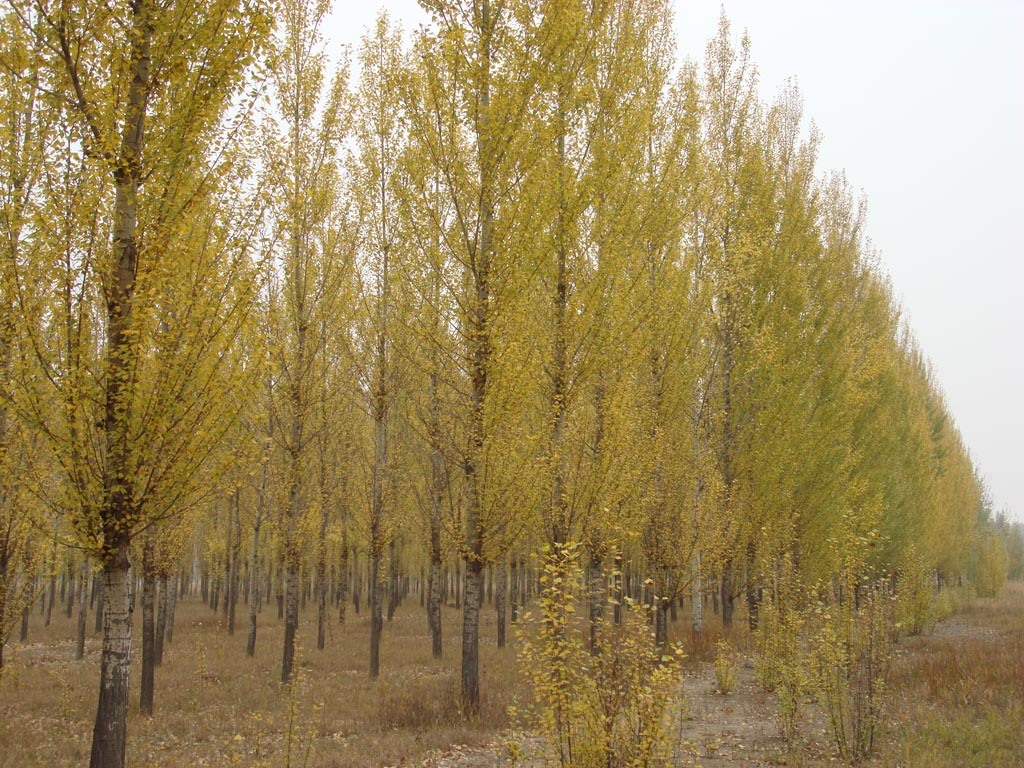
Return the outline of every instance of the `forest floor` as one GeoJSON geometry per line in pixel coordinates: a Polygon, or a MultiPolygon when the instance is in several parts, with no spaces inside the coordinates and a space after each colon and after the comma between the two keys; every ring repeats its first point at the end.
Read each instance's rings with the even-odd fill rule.
{"type": "MultiPolygon", "coordinates": [[[[245,611],[233,636],[227,633],[223,617],[191,598],[179,603],[174,638],[156,675],[156,717],[146,718],[138,713],[138,659],[133,659],[127,757],[129,766],[301,766],[335,768],[426,765],[435,768],[489,768],[508,764],[509,707],[522,706],[529,695],[517,670],[515,648],[497,649],[493,611],[483,611],[482,713],[472,724],[462,723],[457,709],[459,612],[450,606],[445,612],[445,659],[432,660],[425,616],[412,599],[385,625],[381,677],[371,682],[366,673],[368,617],[351,614],[344,627],[333,622],[325,650],[316,651],[313,607],[302,613],[297,683],[289,690],[278,683],[283,628],[272,607],[262,611],[256,657],[245,657],[245,611]]],[[[894,661],[888,713],[877,753],[867,765],[879,768],[1024,768],[1024,584],[1010,584],[1001,599],[980,601],[938,625],[930,635],[902,639],[894,661]]],[[[5,767],[78,766],[87,761],[97,692],[100,644],[90,622],[85,660],[73,661],[74,620],[55,613],[50,627],[33,611],[27,644],[11,643],[4,652],[7,665],[0,677],[0,764],[5,767]]],[[[732,692],[717,694],[711,656],[720,628],[711,616],[702,647],[692,648],[681,687],[685,713],[678,724],[678,765],[709,768],[840,765],[823,714],[809,703],[804,709],[799,740],[788,746],[780,736],[774,697],[759,688],[751,662],[741,662],[732,692]]],[[[738,649],[750,646],[741,629],[732,639],[738,649]]],[[[672,629],[682,632],[687,622],[681,617],[672,629]]],[[[537,745],[527,737],[526,752],[537,745]]]]}

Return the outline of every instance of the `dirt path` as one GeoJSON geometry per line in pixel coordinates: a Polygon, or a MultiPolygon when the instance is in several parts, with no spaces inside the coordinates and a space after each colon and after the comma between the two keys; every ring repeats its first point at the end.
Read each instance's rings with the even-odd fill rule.
{"type": "MultiPolygon", "coordinates": [[[[701,663],[689,669],[682,681],[683,698],[686,704],[678,735],[679,766],[699,765],[703,768],[758,768],[778,765],[787,748],[775,720],[775,702],[771,695],[763,691],[757,681],[753,665],[747,662],[738,669],[734,689],[727,695],[717,694],[713,663],[701,663]]],[[[507,740],[500,740],[485,748],[455,747],[431,756],[424,764],[430,768],[510,768],[513,764],[508,757],[507,740]]],[[[538,768],[544,763],[537,760],[525,762],[526,768],[538,768]]],[[[529,742],[522,746],[527,753],[537,744],[529,742]]]]}

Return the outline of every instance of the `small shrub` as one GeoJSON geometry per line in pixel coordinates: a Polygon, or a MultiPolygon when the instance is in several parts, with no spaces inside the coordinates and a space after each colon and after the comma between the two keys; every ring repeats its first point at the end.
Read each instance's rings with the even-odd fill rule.
{"type": "Polygon", "coordinates": [[[739,666],[737,655],[726,638],[720,638],[716,646],[717,652],[714,665],[716,682],[716,690],[723,695],[728,695],[734,687],[739,666]]]}
{"type": "Polygon", "coordinates": [[[670,764],[672,756],[671,727],[672,703],[679,700],[679,665],[684,654],[678,646],[663,654],[655,648],[654,636],[642,607],[627,605],[621,627],[602,626],[598,654],[592,655],[586,648],[582,633],[575,625],[575,604],[582,596],[582,572],[578,563],[577,546],[571,544],[545,550],[540,605],[541,615],[531,638],[521,633],[520,661],[533,689],[533,707],[529,712],[531,729],[540,734],[548,760],[565,768],[643,768],[670,764]]]}
{"type": "Polygon", "coordinates": [[[804,621],[803,614],[788,596],[776,590],[777,597],[766,599],[762,605],[758,628],[756,632],[757,652],[756,668],[760,682],[765,691],[775,694],[779,715],[782,735],[787,742],[792,742],[797,735],[800,712],[800,701],[807,684],[804,655],[802,648],[804,621]]]}
{"type": "Polygon", "coordinates": [[[915,573],[901,576],[898,589],[897,616],[896,628],[902,633],[913,636],[930,633],[934,627],[936,619],[932,606],[932,592],[929,578],[921,574],[915,573]]]}
{"type": "Polygon", "coordinates": [[[889,681],[893,639],[894,603],[883,582],[862,589],[859,601],[848,600],[840,605],[818,604],[814,611],[820,628],[813,639],[811,654],[814,688],[826,709],[836,744],[844,759],[857,762],[867,757],[873,748],[881,722],[884,697],[889,681]]]}

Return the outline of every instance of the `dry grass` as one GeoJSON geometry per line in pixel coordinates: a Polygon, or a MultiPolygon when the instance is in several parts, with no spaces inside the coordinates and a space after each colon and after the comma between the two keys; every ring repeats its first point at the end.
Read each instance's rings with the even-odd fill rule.
{"type": "MultiPolygon", "coordinates": [[[[179,603],[174,643],[165,647],[164,665],[156,671],[156,717],[148,719],[138,715],[138,642],[133,649],[132,704],[129,715],[128,764],[135,766],[381,766],[422,759],[429,751],[455,744],[483,744],[508,726],[507,709],[524,695],[515,667],[515,648],[496,649],[493,611],[484,611],[481,648],[482,710],[478,719],[464,723],[458,709],[458,642],[462,615],[451,608],[445,610],[446,658],[432,660],[424,612],[411,600],[384,628],[381,678],[372,682],[366,673],[370,627],[364,613],[344,626],[333,625],[325,651],[315,651],[314,610],[301,615],[297,679],[290,689],[278,684],[283,628],[272,607],[261,613],[256,657],[246,658],[244,629],[229,637],[216,615],[193,599],[179,603]]],[[[85,660],[73,661],[73,621],[60,616],[47,628],[33,615],[28,645],[9,647],[11,665],[0,679],[0,753],[4,766],[78,766],[88,757],[98,684],[99,638],[89,636],[85,660]]]]}
{"type": "Polygon", "coordinates": [[[893,693],[896,703],[896,719],[882,756],[882,765],[904,768],[989,768],[995,766],[1024,766],[1024,584],[1011,582],[1000,599],[981,599],[962,613],[939,625],[933,636],[906,639],[902,646],[894,668],[893,693]]]}
{"type": "MultiPolygon", "coordinates": [[[[365,612],[359,617],[350,610],[347,625],[332,624],[325,651],[315,651],[315,610],[311,607],[300,616],[297,680],[290,689],[278,684],[283,628],[272,605],[260,614],[256,658],[245,657],[246,613],[240,606],[239,628],[229,637],[220,618],[192,597],[178,604],[173,644],[165,646],[164,663],[156,673],[156,716],[149,720],[138,713],[140,611],[136,611],[128,739],[128,763],[133,766],[317,766],[353,768],[419,763],[430,753],[457,744],[477,746],[492,742],[510,727],[508,708],[523,705],[528,695],[517,667],[514,632],[509,632],[510,648],[497,650],[494,610],[489,606],[482,612],[481,711],[479,718],[465,723],[458,708],[460,612],[448,606],[444,612],[445,659],[433,660],[424,610],[411,598],[384,628],[381,678],[372,682],[367,676],[369,627],[365,612]]],[[[90,615],[85,660],[73,661],[75,621],[55,612],[51,626],[45,629],[38,613],[32,614],[28,644],[7,646],[8,666],[0,680],[0,764],[20,767],[81,765],[88,757],[97,694],[100,643],[90,615]]],[[[670,628],[670,639],[683,641],[693,660],[712,658],[722,625],[709,609],[704,634],[696,639],[689,634],[688,610],[670,628]]]]}
{"type": "MultiPolygon", "coordinates": [[[[432,660],[424,611],[412,600],[385,626],[381,678],[371,682],[366,674],[369,628],[365,613],[344,626],[332,625],[326,651],[314,650],[314,610],[303,612],[299,638],[298,678],[291,689],[278,684],[283,629],[272,606],[261,614],[256,658],[246,658],[244,630],[229,637],[217,617],[194,599],[179,604],[174,643],[166,648],[164,665],[157,671],[156,717],[148,720],[138,714],[138,659],[133,665],[128,757],[131,766],[334,766],[350,768],[421,763],[432,753],[459,744],[478,746],[493,742],[509,727],[508,706],[522,704],[528,695],[517,669],[515,645],[500,651],[496,647],[493,608],[483,611],[481,662],[483,699],[481,717],[467,724],[457,710],[460,613],[448,607],[444,615],[446,659],[432,660]]],[[[933,635],[902,640],[894,669],[892,718],[878,754],[868,765],[894,768],[1024,766],[1024,584],[1011,584],[1000,600],[979,600],[964,612],[941,623],[933,635]]],[[[74,621],[56,615],[49,629],[33,614],[28,645],[9,644],[6,657],[10,664],[0,679],[0,766],[79,766],[87,760],[98,684],[99,639],[90,633],[85,660],[73,661],[74,621]]],[[[837,764],[813,717],[805,726],[807,741],[793,752],[774,751],[768,742],[757,763],[722,758],[701,761],[709,765],[777,764],[811,766],[837,764]]],[[[670,640],[682,640],[695,671],[707,666],[723,628],[710,610],[702,637],[690,637],[688,611],[670,626],[670,640]]],[[[750,643],[744,616],[738,615],[729,641],[739,649],[750,643]]],[[[772,707],[763,703],[746,713],[770,718],[772,707]]],[[[713,701],[738,707],[735,692],[732,698],[714,697],[713,701]]]]}

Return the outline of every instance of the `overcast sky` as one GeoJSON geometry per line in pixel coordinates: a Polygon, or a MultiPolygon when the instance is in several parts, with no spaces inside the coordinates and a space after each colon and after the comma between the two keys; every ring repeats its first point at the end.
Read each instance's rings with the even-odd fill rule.
{"type": "MultiPolygon", "coordinates": [[[[867,193],[868,231],[916,337],[931,362],[961,433],[989,486],[997,509],[1009,508],[1016,518],[1024,521],[1024,352],[1021,292],[1024,286],[1021,234],[1024,229],[1024,45],[1024,1],[869,0],[731,0],[723,5],[737,35],[748,30],[765,97],[772,98],[787,78],[795,78],[803,94],[806,116],[815,121],[823,137],[819,169],[844,169],[851,184],[867,193]]],[[[409,29],[425,18],[414,0],[338,0],[329,34],[337,42],[354,43],[382,8],[409,29]]],[[[675,0],[680,57],[702,61],[705,44],[716,31],[721,7],[717,2],[675,0]]]]}

